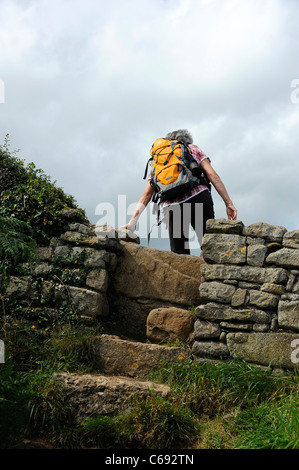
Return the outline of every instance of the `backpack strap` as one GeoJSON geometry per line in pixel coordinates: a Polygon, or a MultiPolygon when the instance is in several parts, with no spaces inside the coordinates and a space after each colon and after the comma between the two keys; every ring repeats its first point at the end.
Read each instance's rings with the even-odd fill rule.
{"type": "Polygon", "coordinates": [[[185,143],[180,141],[179,143],[183,146],[186,152],[185,153],[186,158],[188,159],[189,163],[191,163],[193,167],[193,170],[191,169],[193,175],[198,179],[199,183],[199,184],[207,186],[210,191],[211,191],[211,184],[209,179],[205,171],[202,166],[198,164],[198,163],[193,156],[188,147],[185,143]]]}
{"type": "Polygon", "coordinates": [[[154,159],[153,158],[152,155],[147,162],[144,175],[143,179],[146,179],[147,174],[148,170],[148,166],[150,161],[154,159]]]}
{"type": "MultiPolygon", "coordinates": [[[[154,226],[159,226],[162,222],[161,218],[160,217],[161,212],[159,206],[157,209],[157,223],[152,225],[150,232],[148,234],[148,245],[149,245],[151,233],[153,229],[154,226]]],[[[153,212],[154,214],[154,210],[153,208],[153,212]]]]}

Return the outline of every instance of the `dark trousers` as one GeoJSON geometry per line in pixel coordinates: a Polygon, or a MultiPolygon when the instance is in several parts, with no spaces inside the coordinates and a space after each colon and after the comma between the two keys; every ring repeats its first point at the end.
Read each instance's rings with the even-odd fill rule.
{"type": "Polygon", "coordinates": [[[165,211],[165,219],[167,226],[169,235],[171,251],[180,254],[190,254],[189,241],[189,230],[190,224],[195,231],[200,247],[202,243],[202,237],[206,231],[206,220],[215,218],[213,201],[210,193],[207,189],[194,196],[185,202],[168,206],[165,211]]]}

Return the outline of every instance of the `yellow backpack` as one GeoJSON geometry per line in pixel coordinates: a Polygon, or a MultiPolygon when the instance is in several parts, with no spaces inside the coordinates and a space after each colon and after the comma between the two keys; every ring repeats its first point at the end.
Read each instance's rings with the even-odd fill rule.
{"type": "Polygon", "coordinates": [[[147,164],[144,177],[145,180],[149,162],[151,162],[152,169],[151,174],[151,185],[155,188],[155,193],[153,199],[154,202],[163,202],[167,200],[171,201],[178,197],[182,196],[186,194],[191,194],[192,188],[199,184],[207,184],[206,180],[203,181],[201,175],[203,171],[193,157],[185,144],[177,140],[171,140],[163,138],[158,138],[153,144],[150,151],[151,156],[147,164]]]}

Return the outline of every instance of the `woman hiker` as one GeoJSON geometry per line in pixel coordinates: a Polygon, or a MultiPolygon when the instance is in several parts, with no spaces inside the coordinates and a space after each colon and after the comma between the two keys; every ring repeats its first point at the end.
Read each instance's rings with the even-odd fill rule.
{"type": "MultiPolygon", "coordinates": [[[[189,241],[189,227],[192,226],[197,236],[200,246],[202,237],[206,231],[206,220],[215,218],[213,200],[208,185],[201,182],[193,187],[191,194],[186,194],[170,201],[163,202],[163,219],[167,225],[169,235],[171,251],[180,254],[190,254],[189,241]]],[[[234,220],[237,218],[237,212],[220,177],[215,171],[211,165],[209,157],[206,156],[199,147],[193,144],[193,139],[189,131],[185,129],[181,129],[167,134],[165,139],[180,141],[187,146],[193,157],[203,170],[208,179],[212,184],[225,203],[228,220],[234,220]]],[[[139,218],[141,214],[152,198],[155,192],[155,190],[151,183],[149,175],[146,186],[139,200],[135,210],[128,224],[122,227],[134,232],[139,218]]]]}

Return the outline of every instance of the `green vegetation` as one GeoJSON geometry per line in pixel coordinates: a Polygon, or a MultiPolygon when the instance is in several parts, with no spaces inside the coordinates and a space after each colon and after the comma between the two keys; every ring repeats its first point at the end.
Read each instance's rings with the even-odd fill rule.
{"type": "MultiPolygon", "coordinates": [[[[155,374],[155,379],[169,384],[173,390],[166,399],[152,395],[144,399],[132,399],[128,409],[116,416],[100,416],[89,418],[80,424],[74,423],[71,405],[64,400],[58,382],[53,380],[53,373],[60,371],[92,372],[92,359],[87,355],[93,338],[90,334],[82,336],[66,330],[58,339],[55,335],[49,340],[44,342],[41,355],[29,369],[21,371],[21,363],[17,363],[18,370],[14,370],[11,359],[0,368],[1,379],[0,386],[0,438],[2,447],[12,447],[15,439],[22,437],[33,438],[37,436],[57,447],[72,448],[137,449],[199,448],[220,449],[299,449],[299,406],[298,379],[273,377],[269,372],[238,361],[198,364],[187,361],[171,364],[155,374]]],[[[32,347],[32,359],[38,352],[32,347]]]]}
{"type": "MultiPolygon", "coordinates": [[[[21,327],[27,329],[33,326],[31,306],[23,307],[18,300],[17,296],[5,297],[6,290],[10,276],[22,274],[28,276],[32,285],[37,287],[44,281],[44,276],[32,273],[31,268],[37,259],[34,250],[35,244],[48,245],[51,237],[57,237],[66,229],[67,221],[63,213],[63,209],[75,209],[84,215],[84,211],[78,208],[72,196],[66,195],[62,188],[57,188],[56,183],[51,181],[49,176],[45,175],[43,170],[39,169],[32,163],[25,165],[25,161],[17,157],[15,152],[9,152],[9,135],[5,136],[4,145],[0,145],[0,286],[0,309],[3,333],[5,337],[7,323],[14,324],[17,318],[28,319],[30,326],[26,327],[23,320],[21,327]]],[[[76,319],[76,314],[71,307],[67,308],[59,308],[59,323],[76,319]]],[[[45,310],[38,320],[52,326],[58,322],[58,317],[49,316],[45,310]]],[[[61,267],[58,262],[52,274],[55,279],[63,284],[61,267]]],[[[77,266],[81,261],[77,259],[73,261],[77,266]]]]}
{"type": "Polygon", "coordinates": [[[19,159],[14,152],[10,154],[9,147],[9,136],[7,135],[3,146],[0,146],[0,215],[4,217],[9,217],[18,219],[28,224],[32,228],[34,239],[39,243],[43,243],[47,244],[50,238],[62,232],[65,225],[65,221],[61,212],[65,207],[74,208],[78,208],[72,196],[65,194],[62,188],[57,187],[55,182],[51,182],[50,177],[45,174],[41,169],[36,168],[34,163],[25,164],[25,160],[19,159]]]}

